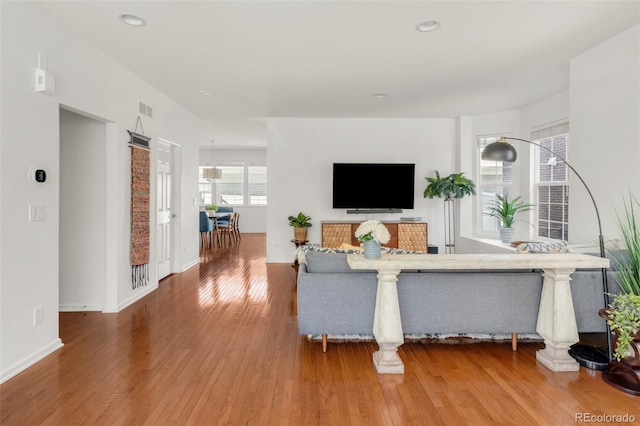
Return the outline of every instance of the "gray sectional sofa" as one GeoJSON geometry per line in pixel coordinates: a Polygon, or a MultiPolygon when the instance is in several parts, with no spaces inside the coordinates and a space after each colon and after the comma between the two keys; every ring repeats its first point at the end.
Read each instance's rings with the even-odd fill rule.
{"type": "MultiPolygon", "coordinates": [[[[535,334],[543,278],[540,270],[507,270],[495,271],[432,270],[428,271],[401,271],[397,285],[403,332],[407,335],[436,334],[535,334]]],[[[297,282],[298,327],[300,335],[372,335],[377,279],[375,271],[352,270],[347,263],[347,252],[338,250],[307,250],[300,258],[297,282]]],[[[579,332],[605,332],[605,321],[598,316],[598,311],[604,304],[601,269],[576,270],[572,276],[571,289],[579,332]]],[[[609,291],[617,294],[618,286],[609,274],[609,291]]]]}

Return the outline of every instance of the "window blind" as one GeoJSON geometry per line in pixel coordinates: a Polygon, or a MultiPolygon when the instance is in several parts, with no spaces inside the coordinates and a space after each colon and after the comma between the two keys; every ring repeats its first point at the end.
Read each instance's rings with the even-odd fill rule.
{"type": "Polygon", "coordinates": [[[569,133],[569,122],[563,123],[531,131],[531,139],[535,141],[569,133]]]}

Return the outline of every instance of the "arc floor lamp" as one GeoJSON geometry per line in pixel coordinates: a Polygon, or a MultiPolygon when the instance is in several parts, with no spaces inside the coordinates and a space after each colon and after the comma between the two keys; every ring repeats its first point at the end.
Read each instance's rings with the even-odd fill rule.
{"type": "MultiPolygon", "coordinates": [[[[596,202],[591,191],[582,177],[564,158],[543,145],[524,139],[508,137],[501,137],[496,141],[486,146],[482,154],[482,159],[485,160],[509,162],[515,162],[517,158],[517,153],[515,149],[507,140],[513,140],[527,143],[541,148],[547,151],[565,163],[568,168],[575,174],[584,186],[590,197],[594,207],[597,219],[599,232],[599,242],[600,256],[605,258],[605,247],[600,216],[596,202]]],[[[612,349],[611,334],[607,324],[607,346],[606,351],[600,348],[577,344],[572,346],[569,352],[570,355],[583,366],[589,369],[601,371],[605,369],[612,358],[612,349]]],[[[609,291],[608,286],[607,273],[604,267],[602,273],[604,307],[608,306],[608,295],[609,291]]]]}

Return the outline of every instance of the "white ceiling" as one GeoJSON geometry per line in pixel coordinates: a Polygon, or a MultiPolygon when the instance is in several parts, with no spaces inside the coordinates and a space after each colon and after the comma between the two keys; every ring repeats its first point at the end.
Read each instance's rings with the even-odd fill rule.
{"type": "Polygon", "coordinates": [[[84,1],[49,1],[42,4],[53,19],[60,19],[83,35],[91,43],[203,119],[209,120],[208,137],[216,140],[216,146],[265,146],[265,117],[450,117],[500,111],[520,107],[568,88],[569,60],[592,46],[640,22],[640,1],[237,1],[84,1]],[[116,17],[123,12],[143,16],[148,25],[138,28],[123,25],[116,17]],[[430,33],[416,32],[415,25],[428,20],[442,21],[441,29],[430,33]],[[214,96],[201,96],[200,90],[213,90],[214,96]],[[387,93],[387,97],[375,98],[376,93],[387,93]]]}

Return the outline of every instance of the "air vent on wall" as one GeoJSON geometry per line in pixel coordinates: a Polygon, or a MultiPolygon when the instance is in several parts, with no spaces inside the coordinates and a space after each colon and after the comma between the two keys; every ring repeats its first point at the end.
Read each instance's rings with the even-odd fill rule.
{"type": "Polygon", "coordinates": [[[138,113],[153,119],[153,108],[150,106],[140,101],[138,101],[138,113]]]}

